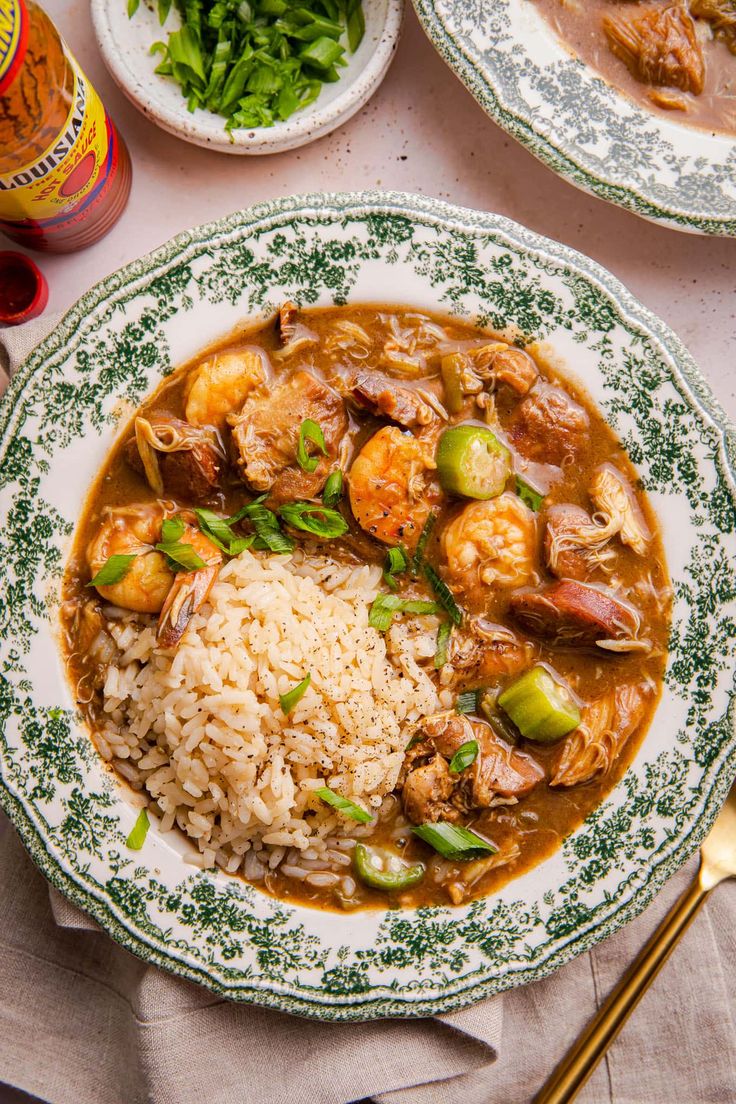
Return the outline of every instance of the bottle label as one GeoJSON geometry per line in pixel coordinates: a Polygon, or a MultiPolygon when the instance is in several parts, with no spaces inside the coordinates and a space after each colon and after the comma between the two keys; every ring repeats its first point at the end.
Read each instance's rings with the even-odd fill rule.
{"type": "Polygon", "coordinates": [[[56,137],[34,161],[0,178],[0,229],[27,230],[31,236],[41,231],[50,232],[73,219],[75,223],[97,199],[117,167],[117,135],[98,96],[69,52],[65,47],[65,53],[73,72],[74,80],[71,106],[65,124],[56,137]]]}
{"type": "Polygon", "coordinates": [[[28,29],[28,14],[23,0],[0,0],[0,95],[4,93],[16,77],[26,52],[28,29]]]}

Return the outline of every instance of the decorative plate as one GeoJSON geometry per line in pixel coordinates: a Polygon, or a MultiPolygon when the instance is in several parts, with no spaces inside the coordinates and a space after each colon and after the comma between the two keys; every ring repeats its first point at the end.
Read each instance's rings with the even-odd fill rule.
{"type": "MultiPolygon", "coordinates": [[[[317,101],[285,120],[268,127],[242,128],[227,132],[224,117],[201,109],[190,113],[180,87],[172,80],[153,73],[161,58],[151,54],[151,45],[167,36],[160,25],[155,4],[143,2],[132,19],[128,17],[126,0],[91,0],[91,12],[96,38],[106,66],[124,94],[145,116],[170,133],[193,144],[231,154],[267,154],[297,148],[331,132],[351,118],[370,98],[382,82],[395,55],[403,22],[404,0],[363,0],[366,27],[364,37],[355,54],[346,56],[347,64],[337,82],[323,85],[317,101]]],[[[173,7],[166,21],[166,31],[174,30],[180,21],[173,7]]]]}
{"type": "Polygon", "coordinates": [[[733,710],[736,661],[736,436],[681,343],[607,272],[580,255],[504,219],[406,195],[367,193],[297,197],[263,205],[189,232],[107,278],[84,296],[18,370],[0,412],[0,800],[46,877],[131,952],[228,997],[331,1020],[434,1014],[539,978],[599,942],[644,908],[667,878],[698,846],[736,774],[733,710]],[[172,368],[248,317],[262,320],[287,297],[308,305],[391,300],[461,315],[484,327],[515,323],[523,333],[548,341],[597,401],[629,450],[659,514],[675,590],[671,651],[663,698],[639,754],[619,785],[556,855],[494,895],[463,907],[336,914],[278,902],[236,879],[188,866],[175,836],[150,832],[141,853],[127,851],[125,841],[136,816],[76,717],[57,642],[59,581],[83,498],[116,433],[134,407],[172,368]]]}
{"type": "Polygon", "coordinates": [[[727,136],[691,127],[645,109],[607,83],[597,73],[571,54],[530,0],[413,0],[418,15],[435,47],[490,117],[549,167],[580,188],[642,216],[683,231],[726,236],[736,236],[736,141],[727,136]]]}

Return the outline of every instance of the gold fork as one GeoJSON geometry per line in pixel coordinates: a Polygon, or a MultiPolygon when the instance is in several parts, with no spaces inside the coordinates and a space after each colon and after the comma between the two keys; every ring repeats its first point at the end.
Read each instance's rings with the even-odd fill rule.
{"type": "Polygon", "coordinates": [[[678,942],[712,889],[722,881],[736,874],[736,783],[701,848],[701,861],[697,877],[666,916],[600,1010],[536,1096],[532,1104],[566,1104],[571,1101],[590,1076],[678,942]]]}

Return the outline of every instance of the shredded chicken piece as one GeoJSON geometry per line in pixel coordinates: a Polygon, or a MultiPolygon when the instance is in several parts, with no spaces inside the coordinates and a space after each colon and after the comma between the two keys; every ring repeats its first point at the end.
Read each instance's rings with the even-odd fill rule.
{"type": "Polygon", "coordinates": [[[579,463],[587,448],[587,439],[590,423],[588,413],[562,388],[540,381],[519,404],[515,411],[509,435],[513,444],[525,457],[539,462],[560,465],[568,455],[576,455],[579,463]]]}
{"type": "Polygon", "coordinates": [[[732,53],[736,53],[736,0],[690,0],[690,11],[693,16],[709,21],[716,37],[724,41],[732,53]]]}
{"type": "Polygon", "coordinates": [[[452,904],[459,904],[468,898],[473,887],[489,872],[502,866],[506,866],[516,861],[520,857],[521,851],[519,844],[515,841],[509,841],[494,854],[484,858],[465,863],[459,870],[457,879],[446,886],[452,904]]]}
{"type": "Polygon", "coordinates": [[[558,577],[586,581],[598,568],[607,570],[614,553],[607,547],[610,534],[606,527],[595,524],[583,508],[570,504],[555,504],[548,510],[544,542],[545,557],[550,572],[558,577]]]}
{"type": "Polygon", "coordinates": [[[436,418],[433,409],[419,391],[397,385],[396,381],[380,373],[361,370],[348,384],[348,395],[358,407],[369,410],[376,415],[385,417],[407,428],[427,425],[436,418]]]}
{"type": "Polygon", "coordinates": [[[684,92],[701,93],[704,85],[705,67],[701,46],[697,38],[694,21],[682,4],[673,4],[663,9],[649,9],[632,14],[622,10],[604,17],[603,26],[611,51],[624,62],[634,77],[645,84],[675,87],[684,92]]]}
{"type": "Polygon", "coordinates": [[[441,820],[458,821],[459,814],[514,802],[532,790],[544,777],[544,770],[531,756],[514,748],[499,737],[486,723],[448,712],[424,719],[417,727],[416,734],[406,754],[399,781],[406,816],[415,823],[441,820]],[[474,762],[459,773],[450,772],[449,765],[457,750],[471,739],[478,743],[478,754],[474,762]]]}
{"type": "Polygon", "coordinates": [[[597,776],[610,770],[617,756],[642,719],[647,704],[648,687],[634,684],[621,686],[598,699],[585,708],[581,725],[563,741],[550,785],[570,787],[587,782],[597,776]]]}
{"type": "Polygon", "coordinates": [[[617,533],[620,540],[640,556],[646,555],[652,536],[632,489],[622,474],[610,464],[604,464],[596,472],[589,491],[590,497],[603,521],[603,526],[598,528],[600,532],[610,535],[617,533]]]}

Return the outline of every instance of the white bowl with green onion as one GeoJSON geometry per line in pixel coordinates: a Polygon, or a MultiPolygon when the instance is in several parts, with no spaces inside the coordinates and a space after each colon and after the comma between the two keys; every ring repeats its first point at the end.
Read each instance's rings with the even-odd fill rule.
{"type": "Polygon", "coordinates": [[[334,130],[360,109],[379,86],[393,58],[403,22],[403,0],[249,0],[204,0],[199,13],[186,19],[183,0],[92,0],[91,9],[96,36],[104,61],[121,90],[141,112],[169,133],[199,146],[233,154],[275,153],[301,146],[334,130]]]}

